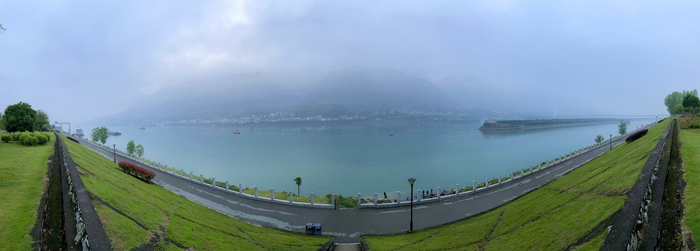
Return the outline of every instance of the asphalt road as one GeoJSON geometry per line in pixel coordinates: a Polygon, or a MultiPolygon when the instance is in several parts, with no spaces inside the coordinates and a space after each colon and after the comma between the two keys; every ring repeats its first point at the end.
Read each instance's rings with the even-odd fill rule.
{"type": "MultiPolygon", "coordinates": [[[[304,233],[304,227],[307,222],[323,223],[323,235],[334,235],[338,243],[357,243],[361,235],[370,234],[386,234],[408,232],[411,211],[409,206],[376,209],[372,208],[334,210],[330,209],[301,207],[260,201],[228,193],[210,186],[184,180],[175,176],[166,174],[160,169],[149,167],[159,173],[153,181],[168,189],[193,201],[220,212],[254,224],[304,233]]],[[[504,204],[548,183],[608,151],[609,147],[605,145],[550,167],[500,185],[487,188],[466,196],[459,196],[428,204],[414,205],[414,230],[440,225],[456,221],[485,212],[504,204]]],[[[112,160],[113,153],[86,142],[83,145],[112,160]]],[[[135,162],[134,160],[117,155],[117,161],[135,162]]],[[[624,136],[612,143],[616,146],[624,142],[624,136]]],[[[134,163],[143,166],[150,167],[142,163],[134,163]]]]}

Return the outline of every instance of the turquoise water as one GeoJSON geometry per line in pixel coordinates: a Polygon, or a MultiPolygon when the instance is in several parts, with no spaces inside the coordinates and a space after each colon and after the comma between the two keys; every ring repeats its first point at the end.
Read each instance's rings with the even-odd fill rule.
{"type": "MultiPolygon", "coordinates": [[[[483,133],[478,130],[479,123],[407,123],[398,123],[256,125],[236,126],[150,126],[143,130],[132,127],[113,127],[109,129],[121,132],[122,136],[109,136],[108,145],[116,144],[118,149],[124,150],[128,141],[132,139],[144,146],[146,158],[206,177],[215,177],[217,181],[227,181],[235,185],[241,184],[245,187],[273,188],[277,191],[297,191],[293,179],[298,176],[302,177],[301,193],[307,195],[311,192],[322,195],[333,192],[347,196],[354,196],[359,192],[366,196],[376,193],[394,194],[397,190],[404,194],[411,189],[406,178],[416,177],[415,189],[453,189],[457,183],[463,186],[471,185],[473,180],[481,182],[488,178],[493,178],[546,161],[592,144],[596,135],[601,134],[606,138],[617,133],[617,123],[588,126],[535,130],[483,133]]],[[[628,129],[653,122],[651,118],[646,120],[633,120],[628,129]]]]}

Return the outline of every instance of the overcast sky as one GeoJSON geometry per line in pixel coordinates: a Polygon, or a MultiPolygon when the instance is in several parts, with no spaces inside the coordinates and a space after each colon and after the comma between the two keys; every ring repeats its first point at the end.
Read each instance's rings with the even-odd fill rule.
{"type": "Polygon", "coordinates": [[[558,114],[665,114],[663,98],[672,91],[698,88],[700,73],[700,7],[697,1],[330,1],[169,1],[0,1],[0,24],[7,29],[0,37],[0,107],[23,101],[48,112],[52,121],[75,121],[117,113],[129,107],[136,100],[167,86],[181,84],[189,79],[226,74],[261,72],[278,77],[282,83],[291,87],[313,83],[329,72],[355,66],[399,70],[436,82],[448,77],[479,80],[478,84],[504,92],[504,96],[525,95],[534,97],[530,105],[549,110],[556,106],[558,114]]]}

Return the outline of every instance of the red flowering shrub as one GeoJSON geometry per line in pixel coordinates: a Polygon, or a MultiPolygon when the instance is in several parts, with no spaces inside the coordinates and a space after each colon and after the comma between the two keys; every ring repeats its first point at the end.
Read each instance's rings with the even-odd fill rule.
{"type": "Polygon", "coordinates": [[[632,134],[626,138],[626,142],[629,143],[634,141],[642,137],[647,134],[648,130],[649,129],[642,129],[644,130],[640,130],[632,134]]]}
{"type": "Polygon", "coordinates": [[[118,163],[123,172],[124,172],[142,180],[149,182],[154,178],[156,174],[153,172],[142,167],[123,161],[121,161],[118,163]]]}

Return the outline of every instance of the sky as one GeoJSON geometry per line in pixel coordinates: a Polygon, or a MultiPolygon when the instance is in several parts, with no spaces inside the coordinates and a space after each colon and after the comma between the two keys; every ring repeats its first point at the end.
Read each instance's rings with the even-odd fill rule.
{"type": "Polygon", "coordinates": [[[130,107],[133,103],[169,86],[192,84],[203,77],[260,72],[274,76],[289,88],[305,88],[330,72],[355,66],[402,71],[426,79],[449,91],[486,89],[503,94],[503,105],[514,99],[512,108],[563,115],[637,115],[666,114],[663,98],[673,91],[697,89],[700,75],[700,2],[694,1],[374,1],[165,1],[0,1],[0,23],[6,30],[0,37],[0,108],[22,101],[47,112],[52,121],[78,121],[118,113],[130,107]]]}

